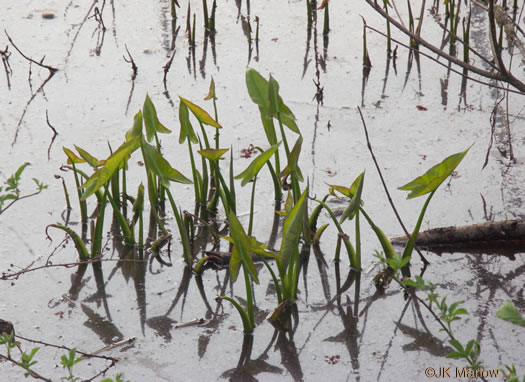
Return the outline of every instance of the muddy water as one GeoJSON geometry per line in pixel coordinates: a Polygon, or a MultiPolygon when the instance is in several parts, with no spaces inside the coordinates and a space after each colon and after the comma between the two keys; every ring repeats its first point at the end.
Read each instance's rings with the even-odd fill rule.
{"type": "MultiPolygon", "coordinates": [[[[51,72],[25,60],[2,33],[0,47],[9,45],[11,76],[0,75],[2,145],[0,170],[3,179],[25,161],[33,163],[26,171],[22,189],[32,191],[31,177],[38,177],[50,186],[42,195],[21,202],[0,217],[2,244],[0,266],[3,272],[13,273],[24,267],[72,262],[77,256],[72,243],[62,243],[63,235],[51,231],[52,242],[45,238],[45,225],[63,221],[64,201],[61,181],[53,176],[64,176],[71,193],[74,188],[72,176],[59,170],[66,160],[61,147],[79,145],[100,158],[119,144],[148,92],[164,124],[176,133],[161,139],[169,161],[186,174],[190,173],[184,147],[178,145],[178,96],[183,96],[212,111],[212,105],[203,100],[213,75],[218,99],[219,119],[224,128],[220,146],[233,148],[237,173],[249,163],[240,152],[250,144],[266,145],[257,112],[244,86],[245,67],[252,66],[266,76],[270,73],[280,82],[281,94],[296,115],[304,138],[301,166],[309,178],[313,194],[324,195],[328,184],[349,184],[361,171],[367,170],[364,197],[367,210],[388,235],[395,236],[401,231],[386,199],[366,146],[356,105],[362,106],[371,140],[396,205],[407,225],[415,222],[422,201],[407,201],[402,193],[394,190],[448,155],[474,145],[455,175],[435,195],[422,228],[468,224],[522,217],[525,212],[519,187],[523,179],[522,98],[512,95],[509,101],[514,163],[503,124],[499,121],[486,168],[481,170],[491,138],[490,114],[501,93],[469,80],[462,97],[460,77],[427,60],[407,73],[407,52],[400,47],[396,63],[387,61],[384,38],[368,33],[368,47],[373,66],[367,81],[362,82],[362,14],[369,24],[384,29],[384,22],[365,5],[331,4],[331,31],[327,41],[322,34],[322,12],[313,31],[307,29],[305,4],[301,1],[250,2],[222,1],[217,6],[216,36],[204,39],[200,3],[191,5],[197,15],[196,48],[191,50],[185,33],[187,4],[182,4],[176,24],[172,22],[169,2],[106,1],[83,4],[30,0],[3,5],[0,23],[24,55],[59,70],[37,91],[51,72]],[[255,17],[259,17],[259,41],[249,40],[247,30],[256,30],[255,17]],[[164,66],[174,57],[164,85],[164,66]],[[135,79],[130,61],[130,55],[138,68],[135,79]],[[47,122],[59,133],[50,147],[53,132],[47,122]]],[[[326,305],[336,294],[336,265],[332,262],[336,232],[329,227],[320,246],[328,266],[321,266],[312,254],[305,278],[300,282],[299,327],[293,338],[277,334],[265,319],[277,302],[267,273],[261,268],[261,285],[256,287],[257,322],[251,354],[243,354],[242,322],[230,306],[219,307],[214,299],[219,293],[244,297],[242,285],[231,286],[224,271],[206,271],[202,281],[207,299],[202,298],[196,278],[184,272],[180,246],[174,243],[172,250],[173,267],[117,265],[117,261],[104,264],[105,295],[103,299],[90,268],[77,295],[70,295],[72,268],[47,268],[1,283],[0,318],[13,321],[18,335],[92,352],[118,340],[136,337],[135,343],[105,352],[122,360],[109,372],[124,371],[127,380],[200,380],[254,377],[258,380],[424,380],[426,367],[463,367],[462,363],[447,359],[447,337],[424,307],[406,303],[398,287],[391,286],[383,297],[376,294],[372,280],[373,252],[380,247],[370,230],[363,228],[364,269],[358,318],[354,314],[354,289],[343,294],[340,305],[326,305]],[[171,325],[189,322],[203,318],[202,324],[171,329],[171,325]]],[[[470,315],[453,325],[461,341],[481,340],[483,361],[488,369],[513,363],[523,368],[524,333],[494,317],[501,303],[511,299],[523,311],[523,254],[519,252],[513,257],[490,256],[483,253],[425,254],[432,263],[425,275],[449,301],[463,300],[470,315]]],[[[273,192],[268,178],[258,182],[254,231],[259,240],[267,240],[271,232],[273,192]]],[[[55,381],[65,374],[54,367],[63,351],[42,347],[37,370],[55,381]]],[[[88,378],[107,365],[100,359],[78,364],[78,375],[88,378]]],[[[486,27],[481,14],[473,18],[474,42],[482,50],[486,27]]],[[[192,188],[178,185],[173,187],[183,209],[191,209],[192,188]]],[[[130,187],[134,189],[144,178],[137,159],[131,165],[130,187]]],[[[240,192],[240,220],[247,225],[249,192],[240,192]]],[[[21,371],[1,363],[2,374],[13,381],[21,377],[21,371]]],[[[105,257],[116,260],[119,254],[109,238],[105,257]]],[[[348,266],[345,258],[339,268],[341,283],[347,278],[348,266]]],[[[426,17],[424,27],[435,28],[435,19],[426,17]]],[[[71,222],[79,221],[78,210],[72,211],[71,222]]]]}

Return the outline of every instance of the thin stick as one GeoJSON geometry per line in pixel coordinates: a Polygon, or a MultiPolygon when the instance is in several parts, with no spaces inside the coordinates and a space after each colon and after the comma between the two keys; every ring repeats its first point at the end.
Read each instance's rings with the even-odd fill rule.
{"type": "Polygon", "coordinates": [[[386,194],[390,204],[407,238],[412,244],[414,248],[420,256],[420,257],[423,262],[423,269],[426,269],[427,265],[431,263],[424,257],[406,228],[394,204],[383,176],[379,165],[377,160],[375,156],[370,142],[367,127],[363,115],[359,106],[357,108],[359,112],[362,122],[366,138],[368,148],[370,152],[375,165],[379,175],[386,194]]]}

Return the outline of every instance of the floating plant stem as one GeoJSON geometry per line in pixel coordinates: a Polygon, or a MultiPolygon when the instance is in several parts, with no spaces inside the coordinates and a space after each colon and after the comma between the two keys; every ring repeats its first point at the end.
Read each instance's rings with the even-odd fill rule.
{"type": "Polygon", "coordinates": [[[187,265],[191,267],[193,262],[193,259],[191,246],[187,231],[184,229],[184,225],[181,216],[180,212],[176,205],[172,195],[170,191],[166,188],[166,192],[173,211],[175,215],[176,220],[183,247],[183,256],[185,261],[187,265]]]}
{"type": "Polygon", "coordinates": [[[106,192],[106,196],[113,208],[114,213],[122,231],[124,241],[128,244],[134,245],[135,243],[134,234],[125,218],[120,211],[115,201],[109,192],[106,192]]]}
{"type": "Polygon", "coordinates": [[[361,269],[357,267],[358,263],[357,259],[357,255],[353,247],[346,234],[343,230],[335,215],[326,203],[320,200],[314,200],[323,206],[329,214],[337,229],[339,233],[339,236],[342,240],[345,245],[351,266],[357,270],[361,269]]]}
{"type": "Polygon", "coordinates": [[[111,182],[111,188],[112,196],[119,210],[120,210],[121,206],[120,194],[119,175],[119,170],[118,170],[112,175],[111,179],[110,184],[111,182]]]}
{"type": "Polygon", "coordinates": [[[126,172],[126,166],[123,166],[122,171],[122,198],[121,200],[122,212],[125,217],[127,216],[127,191],[126,172]]]}
{"type": "Polygon", "coordinates": [[[84,227],[87,223],[87,202],[82,199],[81,185],[82,185],[79,179],[78,175],[78,171],[75,165],[75,161],[73,152],[68,149],[64,147],[63,149],[66,155],[71,163],[73,171],[79,202],[80,211],[81,215],[81,220],[84,227]]]}
{"type": "Polygon", "coordinates": [[[67,188],[67,187],[63,178],[62,179],[62,184],[65,198],[66,202],[66,206],[67,210],[71,210],[72,209],[70,201],[69,194],[67,188]]]}
{"type": "Polygon", "coordinates": [[[252,183],[252,188],[250,204],[249,222],[248,231],[248,236],[252,235],[253,222],[254,208],[254,204],[255,194],[256,182],[257,178],[255,177],[254,176],[252,183]]]}
{"type": "Polygon", "coordinates": [[[105,209],[107,201],[107,196],[108,192],[107,187],[102,199],[99,203],[99,214],[97,218],[96,225],[93,236],[92,237],[91,258],[96,258],[98,254],[101,254],[102,248],[103,227],[104,223],[105,209]]]}
{"type": "Polygon", "coordinates": [[[84,243],[78,234],[70,228],[59,224],[51,224],[46,227],[46,234],[49,238],[48,232],[49,227],[60,229],[67,233],[70,236],[74,243],[78,253],[81,261],[86,261],[90,259],[89,253],[84,243]]]}
{"type": "Polygon", "coordinates": [[[259,24],[260,20],[258,16],[255,17],[256,26],[256,30],[255,41],[258,42],[259,40],[259,24]]]}

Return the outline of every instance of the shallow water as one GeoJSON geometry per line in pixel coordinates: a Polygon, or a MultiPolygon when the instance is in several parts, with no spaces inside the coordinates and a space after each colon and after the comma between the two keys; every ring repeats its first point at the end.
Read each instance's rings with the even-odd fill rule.
{"type": "MultiPolygon", "coordinates": [[[[328,184],[349,184],[361,171],[366,170],[364,198],[367,210],[389,237],[402,232],[388,203],[368,151],[356,106],[361,105],[374,149],[396,205],[407,225],[415,222],[423,200],[406,201],[404,193],[395,190],[447,156],[475,144],[450,181],[435,194],[422,228],[479,223],[488,220],[521,219],[525,212],[520,191],[523,175],[522,98],[509,96],[514,162],[509,160],[509,147],[504,129],[499,123],[487,167],[481,171],[490,141],[490,116],[496,99],[503,95],[474,82],[467,82],[466,101],[460,95],[461,77],[423,58],[419,77],[414,67],[407,77],[407,52],[400,47],[395,68],[387,63],[384,38],[368,32],[368,46],[373,66],[365,87],[362,83],[362,17],[381,30],[385,22],[364,3],[358,7],[340,3],[331,4],[331,29],[328,42],[323,41],[320,16],[318,29],[308,33],[304,1],[252,2],[248,13],[246,2],[224,1],[217,6],[217,33],[212,41],[203,39],[201,2],[192,2],[192,11],[197,13],[196,49],[193,57],[185,34],[187,5],[183,3],[174,29],[167,0],[154,3],[107,1],[102,11],[105,33],[92,15],[102,3],[82,4],[30,0],[5,6],[0,23],[24,55],[59,69],[35,97],[31,97],[50,73],[28,62],[9,45],[12,74],[8,90],[6,77],[0,73],[2,147],[0,173],[4,179],[26,160],[33,164],[25,170],[23,190],[32,190],[31,176],[39,178],[50,186],[40,195],[20,202],[0,217],[1,244],[0,265],[3,272],[14,272],[29,265],[40,266],[50,257],[54,264],[72,262],[77,254],[71,242],[62,246],[62,232],[50,231],[53,241],[46,240],[45,225],[61,222],[65,204],[60,180],[53,175],[64,175],[75,207],[73,176],[59,170],[66,160],[61,148],[77,145],[102,158],[120,144],[148,92],[163,123],[175,133],[161,139],[167,159],[186,175],[191,173],[185,147],[178,145],[178,96],[182,96],[212,111],[212,105],[204,101],[212,75],[217,91],[222,148],[232,146],[237,174],[250,162],[241,158],[241,149],[251,144],[266,145],[256,106],[251,102],[243,80],[247,65],[255,68],[266,77],[270,72],[279,81],[281,94],[297,117],[304,139],[300,165],[314,195],[324,196],[328,184]],[[246,34],[248,19],[254,31],[256,15],[260,20],[260,40],[249,42],[246,34]],[[164,68],[175,47],[175,52],[164,92],[164,68]],[[126,46],[139,70],[132,81],[132,71],[126,46]],[[45,114],[59,134],[50,147],[52,133],[45,114]]],[[[22,275],[18,280],[1,282],[0,318],[12,321],[18,335],[92,352],[116,340],[136,337],[135,343],[103,353],[122,359],[108,374],[124,370],[127,380],[196,380],[254,376],[258,380],[424,380],[426,367],[464,367],[463,363],[445,358],[448,348],[446,335],[424,307],[405,303],[401,290],[392,284],[383,296],[377,296],[372,279],[373,252],[381,246],[363,223],[363,272],[358,320],[353,316],[354,289],[343,294],[340,306],[326,304],[336,293],[334,254],[336,232],[332,227],[325,232],[321,246],[329,268],[320,267],[312,253],[306,278],[300,282],[299,326],[292,339],[281,335],[271,340],[275,329],[264,319],[275,309],[276,299],[266,272],[261,268],[261,285],[256,287],[258,321],[249,362],[235,374],[243,341],[241,320],[227,303],[220,309],[214,299],[222,293],[244,296],[243,285],[230,286],[225,271],[206,271],[203,281],[208,307],[198,291],[196,278],[184,273],[179,242],[172,243],[173,267],[117,265],[117,261],[104,263],[106,304],[99,294],[91,268],[87,271],[77,298],[68,295],[74,269],[48,268],[22,275]],[[168,330],[170,325],[203,318],[204,324],[168,330]],[[323,284],[323,271],[329,276],[323,284]]],[[[521,310],[525,309],[523,253],[519,251],[513,258],[472,253],[426,254],[431,263],[425,276],[449,302],[462,300],[470,314],[452,325],[463,343],[474,338],[482,343],[482,359],[488,369],[513,363],[523,371],[524,332],[494,317],[501,303],[512,299],[521,310]]],[[[273,218],[273,191],[269,178],[259,182],[254,231],[261,241],[269,237],[273,218]]],[[[63,351],[44,347],[39,354],[38,371],[54,380],[65,374],[54,367],[63,351]]],[[[104,368],[105,362],[91,359],[78,365],[78,375],[87,378],[104,368]]],[[[192,209],[192,187],[174,185],[176,197],[184,209],[192,209]]],[[[474,45],[482,49],[486,26],[480,14],[473,19],[474,45]]],[[[249,191],[242,193],[238,184],[240,222],[247,225],[249,191]]],[[[142,169],[132,158],[130,183],[133,190],[142,179],[142,169]]],[[[11,381],[21,377],[22,371],[0,364],[11,381]]],[[[108,240],[106,257],[119,259],[113,243],[108,240]]],[[[348,265],[345,257],[340,266],[342,282],[347,278],[348,265]]],[[[7,35],[1,34],[0,48],[8,44],[7,35]]],[[[79,221],[78,211],[74,209],[71,221],[79,221]]],[[[424,27],[435,25],[430,15],[424,27]]]]}

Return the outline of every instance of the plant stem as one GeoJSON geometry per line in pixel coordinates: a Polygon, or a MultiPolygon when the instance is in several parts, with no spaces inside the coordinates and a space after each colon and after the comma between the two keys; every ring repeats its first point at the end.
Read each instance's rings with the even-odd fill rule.
{"type": "Polygon", "coordinates": [[[255,191],[257,178],[255,177],[253,180],[251,197],[250,206],[249,223],[247,236],[251,236],[252,234],[253,223],[254,207],[255,191]]]}

